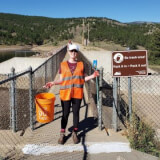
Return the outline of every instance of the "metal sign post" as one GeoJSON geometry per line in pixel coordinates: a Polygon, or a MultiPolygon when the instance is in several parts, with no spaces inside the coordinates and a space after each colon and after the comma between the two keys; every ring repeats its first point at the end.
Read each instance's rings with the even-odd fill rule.
{"type": "Polygon", "coordinates": [[[129,110],[129,119],[131,122],[132,108],[132,88],[131,77],[128,77],[128,96],[129,110]]]}
{"type": "MultiPolygon", "coordinates": [[[[129,119],[131,122],[132,108],[132,96],[131,77],[134,76],[147,76],[148,74],[148,64],[147,51],[145,50],[129,50],[129,49],[126,51],[114,51],[112,54],[112,75],[114,78],[119,77],[128,77],[128,97],[129,115],[129,119]]],[[[116,82],[114,79],[114,86],[113,95],[114,99],[113,108],[113,122],[115,130],[117,129],[117,126],[115,125],[117,120],[116,119],[115,112],[116,104],[118,103],[116,95],[117,95],[116,86],[116,82]]]]}

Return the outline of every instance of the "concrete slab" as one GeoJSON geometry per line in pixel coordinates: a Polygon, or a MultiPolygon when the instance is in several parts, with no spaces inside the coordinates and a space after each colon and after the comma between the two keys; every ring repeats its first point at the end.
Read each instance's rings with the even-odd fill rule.
{"type": "Polygon", "coordinates": [[[13,58],[8,60],[1,63],[0,64],[0,74],[7,74],[11,73],[11,68],[14,67],[16,72],[21,72],[26,70],[31,66],[33,70],[39,66],[47,60],[49,58],[37,58],[33,57],[35,58],[31,57],[15,57],[13,58]]]}

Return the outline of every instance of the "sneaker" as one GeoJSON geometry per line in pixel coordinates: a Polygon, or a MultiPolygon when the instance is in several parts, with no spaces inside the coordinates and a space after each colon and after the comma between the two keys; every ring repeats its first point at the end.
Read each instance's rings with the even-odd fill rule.
{"type": "Polygon", "coordinates": [[[77,132],[74,132],[73,130],[72,135],[72,136],[74,144],[75,144],[79,143],[79,139],[77,135],[77,132]]]}
{"type": "Polygon", "coordinates": [[[58,144],[64,144],[65,132],[60,132],[60,138],[58,140],[58,144]]]}

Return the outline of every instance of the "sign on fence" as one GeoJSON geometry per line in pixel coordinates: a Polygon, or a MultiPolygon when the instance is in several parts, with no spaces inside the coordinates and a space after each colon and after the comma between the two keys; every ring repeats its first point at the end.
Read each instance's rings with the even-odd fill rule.
{"type": "Polygon", "coordinates": [[[130,50],[128,51],[114,51],[112,54],[112,76],[115,77],[128,76],[126,77],[137,76],[144,76],[148,75],[148,70],[147,72],[148,64],[147,51],[145,50],[130,50]]]}

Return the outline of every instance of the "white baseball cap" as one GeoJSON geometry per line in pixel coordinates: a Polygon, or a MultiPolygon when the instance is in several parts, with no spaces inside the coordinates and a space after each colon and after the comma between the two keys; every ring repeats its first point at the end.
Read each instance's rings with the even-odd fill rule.
{"type": "Polygon", "coordinates": [[[69,44],[68,49],[69,51],[74,50],[80,51],[79,50],[79,46],[75,44],[69,44]]]}

